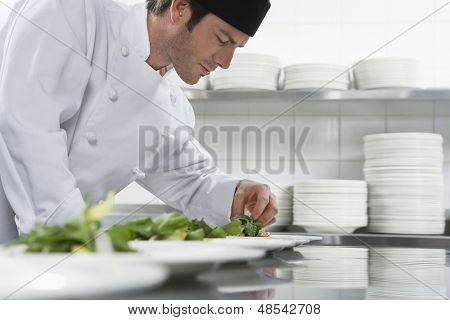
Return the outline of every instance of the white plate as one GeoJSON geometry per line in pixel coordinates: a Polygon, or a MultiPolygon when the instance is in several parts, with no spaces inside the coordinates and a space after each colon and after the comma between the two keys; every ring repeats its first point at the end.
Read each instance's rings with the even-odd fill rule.
{"type": "MultiPolygon", "coordinates": [[[[283,240],[294,241],[296,246],[308,243],[312,241],[316,241],[321,240],[324,238],[320,236],[316,236],[296,235],[289,235],[283,234],[277,233],[279,234],[270,234],[269,239],[283,240]]],[[[229,237],[227,238],[238,239],[243,239],[244,237],[229,237]]],[[[245,237],[245,239],[247,239],[250,237],[245,237]]]]}
{"type": "Polygon", "coordinates": [[[329,187],[333,186],[334,187],[338,187],[359,188],[363,189],[367,186],[366,185],[365,181],[359,180],[340,180],[320,179],[311,179],[307,180],[303,180],[299,181],[294,184],[294,188],[305,187],[311,188],[316,187],[325,187],[323,186],[329,187]]]}
{"type": "Polygon", "coordinates": [[[323,209],[328,210],[326,209],[351,210],[358,210],[367,208],[367,201],[360,201],[356,202],[356,201],[351,202],[347,201],[338,201],[334,202],[330,201],[311,201],[294,201],[294,208],[301,209],[323,209]]]}
{"type": "Polygon", "coordinates": [[[296,199],[293,201],[301,201],[305,202],[312,201],[323,201],[324,203],[336,201],[359,202],[366,202],[368,198],[367,191],[366,189],[364,194],[359,194],[331,194],[324,193],[320,194],[320,193],[316,194],[312,193],[296,193],[296,199]]]}
{"type": "Polygon", "coordinates": [[[303,224],[326,225],[324,226],[333,225],[367,225],[369,217],[365,216],[346,217],[332,216],[323,216],[324,218],[320,217],[316,217],[310,216],[308,217],[301,215],[297,216],[294,216],[293,221],[293,225],[303,224]]]}
{"type": "Polygon", "coordinates": [[[377,233],[408,234],[417,234],[432,235],[430,234],[440,235],[444,233],[444,226],[440,227],[431,228],[415,227],[417,228],[409,227],[403,227],[381,226],[377,226],[369,225],[367,229],[371,232],[377,233]]]}
{"type": "Polygon", "coordinates": [[[404,140],[408,141],[415,140],[428,140],[440,142],[442,143],[443,139],[442,135],[430,133],[422,133],[412,132],[410,133],[388,133],[376,134],[364,136],[364,141],[367,142],[377,141],[404,140]]]}
{"type": "Polygon", "coordinates": [[[393,173],[398,174],[400,173],[405,174],[415,174],[419,173],[436,174],[442,174],[442,170],[441,168],[429,167],[425,167],[421,166],[417,167],[406,166],[404,167],[399,166],[397,167],[380,167],[366,168],[365,167],[364,172],[370,174],[389,174],[393,173]]]}
{"type": "Polygon", "coordinates": [[[260,258],[265,255],[265,251],[251,248],[239,248],[220,245],[214,242],[215,239],[210,239],[203,241],[145,241],[137,240],[128,242],[130,247],[142,253],[156,262],[171,267],[177,267],[177,270],[184,267],[193,266],[204,264],[216,264],[239,261],[247,261],[260,258]]]}
{"type": "Polygon", "coordinates": [[[294,206],[293,211],[294,215],[306,216],[306,215],[315,217],[318,213],[319,214],[330,217],[331,216],[365,216],[367,212],[367,205],[361,208],[355,209],[344,208],[322,207],[313,207],[309,208],[299,207],[294,206]]]}
{"type": "Polygon", "coordinates": [[[14,299],[89,299],[131,290],[149,289],[159,285],[165,281],[169,274],[167,268],[155,264],[148,258],[135,254],[113,254],[109,255],[97,254],[78,254],[70,256],[66,254],[23,254],[12,256],[4,255],[0,256],[0,295],[4,298],[39,275],[43,274],[10,297],[14,299]]]}
{"type": "Polygon", "coordinates": [[[299,240],[303,240],[303,239],[311,241],[318,241],[323,240],[323,237],[321,236],[305,235],[298,235],[279,233],[274,233],[270,235],[271,238],[278,239],[286,239],[295,241],[299,240]]]}
{"type": "Polygon", "coordinates": [[[444,180],[442,175],[420,175],[422,176],[414,175],[409,175],[405,174],[395,175],[387,174],[385,175],[365,175],[366,180],[369,184],[373,183],[386,182],[386,183],[391,182],[403,182],[406,184],[410,182],[434,182],[438,183],[444,180]]]}
{"type": "Polygon", "coordinates": [[[365,150],[365,160],[392,158],[408,158],[431,159],[431,160],[435,159],[439,159],[443,158],[443,151],[442,149],[438,151],[429,152],[423,151],[419,151],[399,150],[390,152],[386,151],[377,150],[371,151],[373,150],[365,150]]]}
{"type": "Polygon", "coordinates": [[[364,168],[383,167],[400,166],[404,167],[405,166],[420,166],[429,167],[442,168],[443,164],[443,157],[439,158],[386,158],[372,159],[366,160],[364,164],[364,168]]]}
{"type": "Polygon", "coordinates": [[[313,194],[317,195],[320,194],[341,195],[345,195],[349,194],[354,195],[367,195],[368,190],[366,189],[357,188],[337,187],[327,187],[323,186],[325,187],[318,187],[310,188],[304,187],[300,188],[296,188],[294,194],[294,198],[301,196],[303,194],[313,194]]]}
{"type": "Polygon", "coordinates": [[[304,224],[299,224],[299,226],[303,227],[307,232],[316,233],[353,233],[357,228],[362,227],[366,225],[339,225],[339,227],[328,225],[304,224]]]}
{"type": "Polygon", "coordinates": [[[287,248],[291,248],[296,246],[296,242],[292,240],[282,239],[272,239],[264,237],[256,238],[244,237],[231,237],[224,239],[211,239],[211,242],[222,245],[226,246],[228,248],[232,247],[249,248],[253,248],[257,249],[270,251],[279,250],[287,248]]]}

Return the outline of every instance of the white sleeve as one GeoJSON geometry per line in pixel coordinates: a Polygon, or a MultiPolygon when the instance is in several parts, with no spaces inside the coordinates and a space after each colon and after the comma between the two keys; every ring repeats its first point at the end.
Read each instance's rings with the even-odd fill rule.
{"type": "Polygon", "coordinates": [[[75,178],[69,170],[68,157],[67,136],[60,124],[74,116],[80,107],[85,88],[91,72],[91,65],[85,55],[87,49],[85,27],[85,1],[63,0],[26,0],[20,10],[20,14],[13,20],[6,38],[0,76],[0,173],[6,195],[16,215],[16,221],[20,232],[28,232],[37,221],[52,224],[63,223],[70,217],[81,212],[85,205],[81,192],[77,187],[75,178]],[[68,15],[72,21],[78,17],[79,25],[75,26],[67,20],[68,15]]]}
{"type": "MultiPolygon", "coordinates": [[[[195,218],[200,219],[204,218],[206,222],[218,225],[223,225],[230,221],[231,209],[236,187],[240,180],[224,174],[215,166],[211,157],[207,152],[193,136],[190,136],[182,145],[179,149],[172,153],[169,158],[163,157],[156,170],[151,170],[151,172],[145,179],[137,182],[142,186],[169,205],[181,211],[191,219],[195,218]]],[[[166,140],[171,139],[168,136],[166,140]]]]}

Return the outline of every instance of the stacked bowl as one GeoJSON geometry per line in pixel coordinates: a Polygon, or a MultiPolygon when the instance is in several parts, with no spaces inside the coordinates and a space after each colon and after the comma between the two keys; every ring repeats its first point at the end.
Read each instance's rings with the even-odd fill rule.
{"type": "Polygon", "coordinates": [[[293,223],[304,228],[309,232],[323,232],[350,233],[359,228],[367,225],[367,186],[365,181],[347,180],[305,180],[295,183],[294,188],[294,192],[293,223]]]}
{"type": "Polygon", "coordinates": [[[273,187],[272,185],[271,190],[275,195],[277,199],[278,209],[278,215],[276,223],[274,225],[292,225],[292,217],[293,203],[292,199],[293,187],[290,185],[278,185],[273,187]]]}
{"type": "Polygon", "coordinates": [[[300,90],[316,89],[318,88],[336,90],[348,90],[350,82],[348,70],[346,66],[323,64],[294,64],[296,65],[291,65],[284,68],[285,79],[284,86],[284,90],[291,90],[295,89],[300,90]]]}
{"type": "Polygon", "coordinates": [[[216,70],[211,76],[211,81],[212,89],[217,90],[277,90],[278,86],[278,80],[280,72],[280,60],[276,57],[268,55],[258,54],[236,54],[233,59],[228,70],[222,69],[216,70]]]}
{"type": "Polygon", "coordinates": [[[443,203],[443,151],[442,147],[443,139],[440,135],[428,133],[390,133],[371,135],[364,137],[364,145],[366,161],[364,167],[364,175],[369,187],[369,228],[370,232],[412,234],[442,234],[445,226],[445,211],[443,203]]]}
{"type": "Polygon", "coordinates": [[[445,250],[441,249],[405,248],[379,248],[370,250],[369,265],[369,278],[370,284],[367,290],[367,298],[370,299],[386,300],[391,299],[397,300],[416,299],[424,300],[439,299],[445,299],[446,294],[445,277],[446,259],[445,250]]]}
{"type": "Polygon", "coordinates": [[[422,88],[422,82],[420,72],[420,65],[417,60],[400,58],[376,58],[372,59],[364,60],[354,65],[354,76],[356,83],[358,89],[371,89],[394,88],[422,88]]]}

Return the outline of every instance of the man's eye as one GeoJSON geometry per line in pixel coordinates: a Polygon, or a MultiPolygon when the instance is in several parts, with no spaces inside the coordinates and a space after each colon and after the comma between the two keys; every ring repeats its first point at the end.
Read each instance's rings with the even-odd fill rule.
{"type": "Polygon", "coordinates": [[[221,37],[217,37],[218,40],[221,45],[225,45],[229,42],[227,41],[223,41],[219,38],[221,37]]]}

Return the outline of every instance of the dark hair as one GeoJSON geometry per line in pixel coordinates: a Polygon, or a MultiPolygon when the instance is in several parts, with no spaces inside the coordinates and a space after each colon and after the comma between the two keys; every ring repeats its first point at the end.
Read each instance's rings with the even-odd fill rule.
{"type": "MultiPolygon", "coordinates": [[[[191,8],[192,14],[191,19],[187,22],[186,26],[189,31],[192,31],[195,26],[210,12],[201,6],[194,0],[189,0],[191,8]]],[[[150,13],[157,16],[162,14],[172,5],[172,0],[147,0],[147,8],[150,13]]]]}

